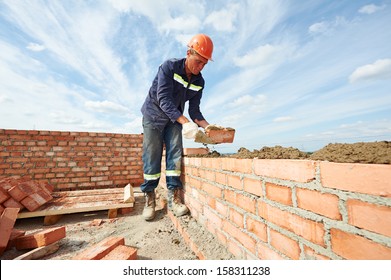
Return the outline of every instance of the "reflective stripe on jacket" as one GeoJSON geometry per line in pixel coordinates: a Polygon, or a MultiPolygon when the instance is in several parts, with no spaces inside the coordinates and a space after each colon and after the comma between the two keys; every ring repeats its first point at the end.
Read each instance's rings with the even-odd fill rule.
{"type": "Polygon", "coordinates": [[[191,81],[189,82],[185,72],[185,58],[181,59],[171,59],[166,61],[160,66],[151,86],[149,92],[141,109],[143,116],[153,121],[154,125],[161,131],[169,121],[174,122],[183,114],[185,106],[185,102],[189,100],[189,116],[194,121],[195,119],[204,120],[204,118],[200,110],[200,103],[204,86],[204,80],[201,73],[197,75],[192,75],[191,81]]]}

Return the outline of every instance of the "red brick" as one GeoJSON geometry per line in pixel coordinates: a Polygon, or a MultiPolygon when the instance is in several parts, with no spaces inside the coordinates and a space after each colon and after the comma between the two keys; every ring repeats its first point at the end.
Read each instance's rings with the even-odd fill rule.
{"type": "Polygon", "coordinates": [[[7,178],[0,179],[0,186],[3,190],[7,191],[14,186],[23,180],[24,179],[19,179],[11,177],[7,177],[7,178]]]}
{"type": "Polygon", "coordinates": [[[246,222],[246,230],[254,234],[261,240],[265,242],[267,242],[267,225],[259,221],[253,219],[249,217],[247,217],[246,222]]]}
{"type": "Polygon", "coordinates": [[[351,199],[347,201],[348,217],[349,224],[351,224],[357,227],[381,234],[391,237],[391,207],[387,206],[382,206],[351,199]]]}
{"type": "Polygon", "coordinates": [[[227,217],[228,213],[228,206],[224,203],[218,200],[216,200],[215,205],[215,210],[223,216],[224,218],[227,217]]]}
{"type": "Polygon", "coordinates": [[[271,200],[287,205],[292,205],[292,192],[291,188],[271,183],[267,182],[265,186],[266,186],[266,197],[271,200]]]}
{"type": "Polygon", "coordinates": [[[242,194],[238,193],[236,193],[235,204],[239,207],[247,211],[248,212],[255,214],[256,208],[256,201],[254,198],[246,196],[242,194]]]}
{"type": "Polygon", "coordinates": [[[13,187],[8,190],[8,192],[15,200],[20,202],[22,200],[29,195],[37,191],[30,186],[30,185],[24,182],[13,186],[13,187]]]}
{"type": "Polygon", "coordinates": [[[215,179],[216,183],[223,184],[221,185],[226,185],[227,183],[227,174],[222,173],[218,172],[216,172],[215,175],[215,179]]]}
{"type": "Polygon", "coordinates": [[[256,175],[269,177],[300,182],[309,182],[315,179],[316,162],[307,160],[290,160],[278,159],[274,160],[264,159],[254,159],[254,172],[256,175]]]}
{"type": "Polygon", "coordinates": [[[204,155],[209,153],[209,149],[205,148],[184,148],[183,150],[183,154],[184,156],[191,155],[204,155]]]}
{"type": "Polygon", "coordinates": [[[242,246],[246,248],[251,252],[255,254],[256,250],[256,241],[250,236],[246,233],[229,222],[225,220],[224,219],[222,230],[242,244],[242,246]]]}
{"type": "Polygon", "coordinates": [[[72,258],[75,260],[97,260],[101,259],[110,252],[116,247],[120,245],[125,245],[124,237],[117,237],[113,236],[115,237],[108,237],[100,242],[87,248],[87,249],[82,252],[74,257],[72,258]]]}
{"type": "Polygon", "coordinates": [[[201,166],[205,168],[215,169],[219,169],[220,171],[221,162],[221,158],[216,158],[202,157],[201,160],[202,165],[201,166]]]}
{"type": "Polygon", "coordinates": [[[270,230],[270,245],[272,246],[285,255],[292,259],[298,260],[300,257],[300,248],[298,242],[276,231],[272,230],[270,230]]]}
{"type": "Polygon", "coordinates": [[[66,230],[64,225],[60,227],[50,228],[33,233],[22,236],[23,237],[16,238],[15,243],[15,247],[19,250],[36,248],[48,245],[53,243],[65,237],[66,235],[66,230]]]}
{"type": "Polygon", "coordinates": [[[34,193],[28,196],[21,201],[21,204],[25,207],[30,211],[34,211],[36,210],[47,202],[51,200],[53,196],[49,195],[49,197],[44,191],[40,190],[36,193],[34,193]]]}
{"type": "Polygon", "coordinates": [[[25,235],[25,231],[21,230],[16,230],[18,229],[13,228],[11,233],[7,247],[7,249],[12,249],[10,248],[15,247],[15,241],[17,238],[25,235]]]}
{"type": "Polygon", "coordinates": [[[9,199],[10,195],[9,196],[8,192],[4,191],[1,187],[0,189],[0,203],[2,203],[8,199],[9,199]]]}
{"type": "Polygon", "coordinates": [[[264,244],[260,243],[258,243],[258,248],[257,250],[259,259],[266,260],[285,260],[283,257],[273,250],[264,244]]]}
{"type": "Polygon", "coordinates": [[[382,245],[375,242],[362,237],[333,228],[330,230],[331,238],[331,243],[333,252],[342,257],[346,259],[355,260],[391,260],[391,248],[382,245]]]}
{"type": "Polygon", "coordinates": [[[330,218],[336,220],[341,220],[342,217],[339,211],[339,200],[338,196],[331,194],[320,193],[320,191],[297,188],[296,191],[298,207],[305,209],[310,211],[330,218]]]}
{"type": "Polygon", "coordinates": [[[222,169],[225,170],[229,171],[236,172],[251,174],[252,172],[252,166],[253,160],[251,159],[241,159],[225,157],[226,158],[222,158],[222,169]]]}
{"type": "Polygon", "coordinates": [[[249,192],[247,193],[253,194],[259,197],[261,197],[263,196],[262,189],[262,181],[260,180],[248,178],[244,178],[243,183],[244,187],[244,191],[249,192]]]}
{"type": "Polygon", "coordinates": [[[202,189],[207,193],[217,198],[221,198],[222,196],[222,189],[220,187],[204,182],[202,184],[202,189]]]}
{"type": "Polygon", "coordinates": [[[317,222],[301,217],[297,215],[280,209],[260,201],[258,204],[258,212],[259,216],[263,218],[267,221],[280,226],[312,242],[320,245],[325,247],[324,238],[325,232],[323,224],[321,222],[317,222]]]}
{"type": "Polygon", "coordinates": [[[136,260],[137,258],[137,250],[136,248],[124,245],[119,245],[116,247],[101,259],[102,260],[136,260]]]}
{"type": "Polygon", "coordinates": [[[311,248],[304,245],[304,251],[305,259],[310,260],[330,260],[330,258],[321,254],[320,254],[316,252],[311,248]]]}
{"type": "Polygon", "coordinates": [[[227,175],[227,185],[231,187],[239,190],[243,190],[243,187],[240,176],[232,175],[227,175]]]}
{"type": "Polygon", "coordinates": [[[0,220],[0,255],[3,253],[6,248],[10,238],[11,234],[12,231],[19,212],[19,208],[6,208],[1,215],[0,220]]]}
{"type": "Polygon", "coordinates": [[[381,196],[391,197],[391,165],[369,164],[336,163],[326,162],[320,162],[320,170],[321,182],[324,187],[348,191],[381,196]]]}
{"type": "Polygon", "coordinates": [[[235,134],[235,130],[231,129],[213,130],[214,129],[205,131],[205,134],[215,143],[232,143],[234,139],[235,134]]]}
{"type": "Polygon", "coordinates": [[[244,218],[243,214],[242,214],[231,208],[229,210],[229,220],[233,222],[235,224],[240,228],[244,228],[244,218]]]}
{"type": "Polygon", "coordinates": [[[206,219],[215,225],[219,228],[221,228],[223,223],[223,219],[215,213],[208,208],[209,207],[204,207],[203,212],[206,219]]]}
{"type": "Polygon", "coordinates": [[[3,207],[8,208],[17,208],[21,209],[21,210],[25,208],[23,205],[11,197],[9,199],[4,202],[3,203],[3,207]]]}

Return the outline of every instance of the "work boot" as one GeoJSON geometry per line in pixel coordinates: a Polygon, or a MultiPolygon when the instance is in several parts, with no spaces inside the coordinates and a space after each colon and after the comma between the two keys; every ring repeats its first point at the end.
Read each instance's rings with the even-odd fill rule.
{"type": "Polygon", "coordinates": [[[155,209],[156,205],[155,196],[155,192],[153,191],[151,192],[145,192],[145,198],[146,202],[142,214],[145,220],[148,221],[154,219],[155,215],[155,209]]]}
{"type": "Polygon", "coordinates": [[[168,209],[172,211],[173,212],[175,216],[182,216],[188,213],[189,210],[186,205],[185,205],[181,202],[180,193],[180,189],[176,189],[172,190],[168,190],[168,209]]]}

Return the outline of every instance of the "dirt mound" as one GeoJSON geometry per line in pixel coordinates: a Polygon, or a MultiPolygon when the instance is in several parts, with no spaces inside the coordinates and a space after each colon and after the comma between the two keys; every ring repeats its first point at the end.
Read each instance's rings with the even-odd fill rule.
{"type": "Polygon", "coordinates": [[[373,142],[365,143],[363,142],[351,144],[329,144],[311,155],[310,158],[314,160],[321,160],[334,162],[349,163],[357,163],[380,164],[391,164],[391,142],[383,141],[381,142],[373,142]]]}
{"type": "Polygon", "coordinates": [[[344,163],[356,163],[379,164],[391,164],[391,142],[385,141],[378,142],[361,142],[350,144],[341,143],[329,144],[321,149],[312,153],[304,152],[296,148],[290,147],[274,146],[276,147],[264,147],[259,150],[255,150],[251,151],[243,147],[239,149],[237,153],[228,155],[221,154],[215,151],[212,152],[206,155],[195,155],[198,157],[229,157],[245,159],[251,158],[268,159],[305,159],[325,161],[344,163]]]}

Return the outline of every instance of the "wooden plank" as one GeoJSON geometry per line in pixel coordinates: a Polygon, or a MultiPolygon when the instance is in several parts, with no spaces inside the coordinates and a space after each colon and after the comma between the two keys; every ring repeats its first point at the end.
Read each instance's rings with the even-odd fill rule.
{"type": "Polygon", "coordinates": [[[61,191],[53,192],[52,195],[54,197],[74,197],[78,196],[95,195],[115,194],[123,194],[124,190],[124,188],[110,188],[108,189],[103,189],[85,190],[65,191],[61,191]]]}
{"type": "Polygon", "coordinates": [[[62,215],[48,215],[50,216],[45,216],[44,221],[44,225],[47,226],[53,225],[55,224],[61,219],[62,215]]]}
{"type": "Polygon", "coordinates": [[[112,203],[108,204],[107,202],[92,202],[90,203],[83,203],[76,205],[74,205],[70,208],[59,206],[50,207],[45,209],[32,212],[21,212],[18,214],[18,218],[25,218],[45,216],[53,215],[57,215],[77,213],[93,211],[98,211],[102,210],[115,209],[131,207],[135,205],[132,203],[116,203],[112,204],[112,203]]]}
{"type": "Polygon", "coordinates": [[[59,246],[58,242],[57,242],[41,247],[39,247],[28,252],[13,259],[16,260],[34,260],[39,259],[43,257],[54,253],[58,250],[60,246],[59,246]]]}
{"type": "Polygon", "coordinates": [[[108,219],[112,219],[117,217],[118,213],[118,209],[109,209],[108,212],[108,219]]]}
{"type": "MultiPolygon", "coordinates": [[[[123,193],[119,194],[115,194],[97,195],[90,195],[71,197],[64,197],[56,198],[46,204],[58,204],[56,205],[63,204],[74,204],[86,202],[97,201],[122,201],[123,203],[123,193]]],[[[127,201],[130,202],[134,202],[134,198],[132,198],[131,201],[127,201]]]]}
{"type": "Polygon", "coordinates": [[[123,203],[124,202],[134,202],[134,198],[133,187],[129,184],[125,186],[123,195],[124,197],[123,203]]]}

